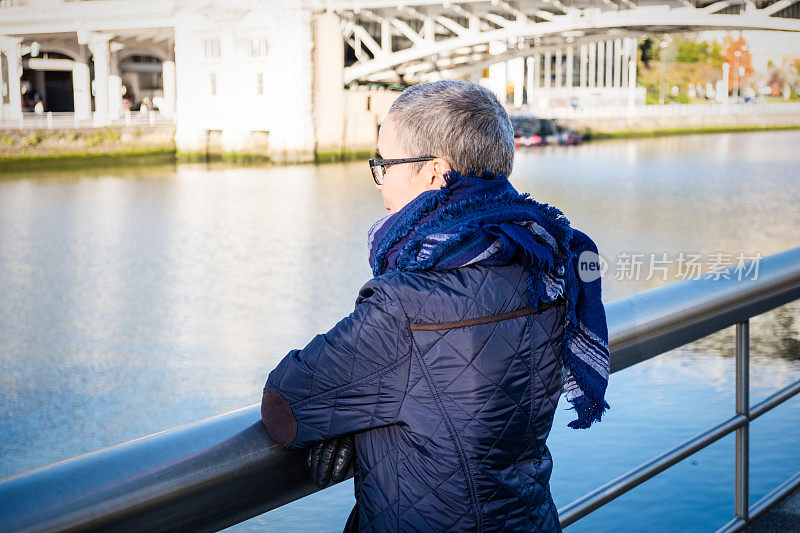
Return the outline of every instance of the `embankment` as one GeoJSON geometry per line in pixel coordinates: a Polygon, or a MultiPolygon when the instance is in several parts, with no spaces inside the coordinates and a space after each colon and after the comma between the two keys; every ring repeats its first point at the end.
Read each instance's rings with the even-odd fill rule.
{"type": "Polygon", "coordinates": [[[95,164],[124,163],[171,160],[175,159],[174,125],[162,126],[65,129],[33,129],[0,131],[0,170],[28,169],[57,166],[82,166],[95,164]]]}
{"type": "Polygon", "coordinates": [[[591,139],[600,139],[707,133],[716,133],[800,129],[800,105],[791,103],[759,106],[755,104],[732,104],[728,109],[712,105],[645,106],[629,116],[623,111],[617,113],[609,112],[604,116],[601,110],[583,112],[584,116],[573,116],[581,113],[566,111],[553,117],[577,131],[583,132],[591,139]]]}

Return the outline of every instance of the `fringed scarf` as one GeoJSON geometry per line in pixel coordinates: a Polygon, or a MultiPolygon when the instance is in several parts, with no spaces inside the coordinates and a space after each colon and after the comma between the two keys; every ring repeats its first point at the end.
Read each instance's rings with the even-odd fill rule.
{"type": "Polygon", "coordinates": [[[472,264],[505,265],[521,260],[528,273],[528,306],[535,307],[563,296],[568,303],[561,356],[564,393],[579,417],[567,425],[573,428],[587,428],[609,408],[604,398],[609,374],[609,356],[606,318],[601,298],[600,276],[585,282],[580,278],[578,259],[585,250],[597,254],[597,247],[588,236],[570,227],[569,221],[559,209],[536,201],[516,191],[505,175],[485,172],[478,176],[471,172],[467,176],[451,171],[445,175],[446,184],[442,189],[423,192],[399,211],[382,218],[373,224],[368,235],[369,259],[374,277],[396,269],[407,271],[452,269],[472,264]]]}

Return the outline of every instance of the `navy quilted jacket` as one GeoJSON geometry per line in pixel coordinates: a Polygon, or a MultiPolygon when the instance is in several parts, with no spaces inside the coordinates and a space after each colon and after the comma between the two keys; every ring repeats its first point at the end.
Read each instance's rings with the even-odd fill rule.
{"type": "Polygon", "coordinates": [[[355,433],[357,456],[355,471],[356,504],[347,526],[360,531],[561,531],[549,487],[553,461],[545,442],[551,428],[562,385],[559,349],[563,332],[564,303],[560,300],[536,309],[526,307],[527,276],[519,264],[501,266],[472,265],[451,270],[415,272],[394,271],[368,281],[360,291],[354,312],[325,334],[316,336],[304,349],[291,351],[269,375],[262,402],[262,420],[273,439],[287,448],[303,448],[334,437],[355,433]]]}

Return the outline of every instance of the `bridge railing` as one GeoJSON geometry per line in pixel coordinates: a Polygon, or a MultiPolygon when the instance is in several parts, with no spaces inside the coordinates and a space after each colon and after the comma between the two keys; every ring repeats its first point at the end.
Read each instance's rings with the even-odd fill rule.
{"type": "Polygon", "coordinates": [[[110,119],[107,124],[96,124],[92,118],[80,119],[74,112],[48,112],[42,113],[24,112],[16,119],[0,119],[0,131],[5,130],[65,130],[69,129],[78,130],[110,126],[115,127],[131,127],[175,125],[175,117],[170,115],[151,110],[144,112],[124,110],[119,117],[110,119]]]}
{"type": "MultiPolygon", "coordinates": [[[[219,530],[290,502],[318,490],[309,480],[302,451],[285,451],[271,441],[261,423],[258,404],[9,477],[0,480],[0,531],[130,530],[134,531],[219,530]]],[[[748,319],[800,298],[800,247],[759,259],[756,277],[741,279],[731,266],[713,278],[682,281],[609,303],[606,307],[612,356],[612,373],[736,324],[736,415],[713,428],[603,486],[559,511],[563,526],[569,524],[727,434],[736,431],[736,515],[721,531],[738,531],[800,484],[800,472],[753,506],[748,507],[748,423],[776,405],[800,392],[799,381],[750,408],[748,401],[748,319]]]]}
{"type": "Polygon", "coordinates": [[[607,105],[568,107],[530,108],[531,113],[545,118],[564,119],[626,118],[654,118],[710,116],[751,115],[787,115],[800,113],[800,103],[794,102],[763,102],[739,103],[723,103],[676,104],[668,105],[607,105]]]}

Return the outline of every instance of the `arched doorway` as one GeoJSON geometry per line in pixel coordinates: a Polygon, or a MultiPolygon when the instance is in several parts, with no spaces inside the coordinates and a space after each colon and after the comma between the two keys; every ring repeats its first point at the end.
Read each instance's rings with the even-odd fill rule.
{"type": "Polygon", "coordinates": [[[39,109],[44,112],[74,112],[73,78],[72,74],[74,62],[72,58],[66,54],[55,52],[40,52],[35,57],[30,54],[24,55],[22,59],[23,72],[20,79],[22,96],[22,111],[37,111],[37,103],[41,103],[39,109]]]}
{"type": "Polygon", "coordinates": [[[124,89],[123,98],[123,106],[135,111],[141,109],[142,103],[151,109],[163,109],[164,103],[163,60],[157,56],[141,53],[134,53],[121,58],[119,64],[119,71],[124,89]]]}

